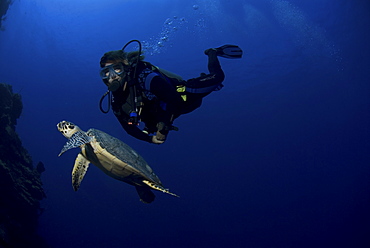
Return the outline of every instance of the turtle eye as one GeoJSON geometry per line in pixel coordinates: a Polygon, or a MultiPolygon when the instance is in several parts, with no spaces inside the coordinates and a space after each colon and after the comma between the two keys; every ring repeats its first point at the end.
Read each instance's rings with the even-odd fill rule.
{"type": "Polygon", "coordinates": [[[68,128],[70,129],[74,129],[74,125],[69,125],[68,128]]]}

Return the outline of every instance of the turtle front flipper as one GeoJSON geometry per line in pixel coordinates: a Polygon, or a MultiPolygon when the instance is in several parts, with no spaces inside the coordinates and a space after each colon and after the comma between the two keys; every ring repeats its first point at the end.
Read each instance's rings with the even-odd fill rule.
{"type": "Polygon", "coordinates": [[[72,184],[74,191],[77,191],[78,190],[83,179],[86,173],[90,163],[90,161],[85,158],[82,154],[83,153],[79,153],[75,161],[75,163],[72,172],[72,184]]]}
{"type": "Polygon", "coordinates": [[[139,186],[135,186],[137,192],[140,198],[140,202],[141,201],[144,203],[150,203],[154,201],[155,197],[154,193],[148,188],[147,187],[139,186]]]}
{"type": "Polygon", "coordinates": [[[80,146],[90,142],[92,138],[93,137],[88,136],[85,132],[81,131],[77,131],[72,135],[66,143],[58,156],[60,156],[65,152],[70,149],[80,147],[80,146]]]}

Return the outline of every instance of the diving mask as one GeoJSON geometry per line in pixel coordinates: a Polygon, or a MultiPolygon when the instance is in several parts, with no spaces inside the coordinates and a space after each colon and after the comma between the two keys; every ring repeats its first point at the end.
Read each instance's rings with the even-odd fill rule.
{"type": "Polygon", "coordinates": [[[124,72],[124,68],[122,63],[116,63],[103,67],[100,71],[100,77],[103,79],[108,79],[113,77],[114,76],[119,76],[124,72]]]}

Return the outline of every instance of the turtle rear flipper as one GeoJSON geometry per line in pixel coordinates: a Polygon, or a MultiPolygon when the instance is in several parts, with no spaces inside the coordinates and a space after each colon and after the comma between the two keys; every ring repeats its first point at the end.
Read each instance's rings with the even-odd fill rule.
{"type": "Polygon", "coordinates": [[[167,189],[166,189],[162,186],[156,183],[146,180],[142,180],[142,182],[149,186],[151,188],[162,192],[165,193],[169,194],[176,197],[180,197],[179,196],[173,193],[172,193],[167,189]]]}
{"type": "Polygon", "coordinates": [[[141,201],[144,203],[150,203],[154,201],[155,197],[154,193],[148,188],[140,186],[135,186],[136,189],[141,201]]]}

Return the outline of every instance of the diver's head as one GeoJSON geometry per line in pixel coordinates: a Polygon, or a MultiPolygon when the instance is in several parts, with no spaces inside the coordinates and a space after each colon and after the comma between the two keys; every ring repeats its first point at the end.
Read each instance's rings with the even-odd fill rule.
{"type": "Polygon", "coordinates": [[[115,91],[122,85],[122,83],[124,76],[124,68],[123,64],[119,62],[115,63],[107,62],[104,67],[100,70],[100,75],[103,81],[108,87],[109,90],[114,92],[115,91]]]}
{"type": "Polygon", "coordinates": [[[125,73],[128,69],[128,62],[126,57],[126,53],[121,50],[111,51],[104,54],[100,61],[101,70],[100,71],[100,75],[103,81],[108,87],[109,90],[113,92],[120,88],[123,84],[123,80],[125,76],[125,73]]]}
{"type": "MultiPolygon", "coordinates": [[[[127,53],[122,50],[114,50],[116,51],[111,51],[104,54],[100,61],[101,70],[100,75],[104,82],[108,87],[109,91],[115,91],[123,85],[123,81],[127,73],[133,70],[132,69],[137,63],[139,52],[129,52],[127,53]]],[[[144,56],[140,55],[139,60],[143,60],[144,56]]]]}

